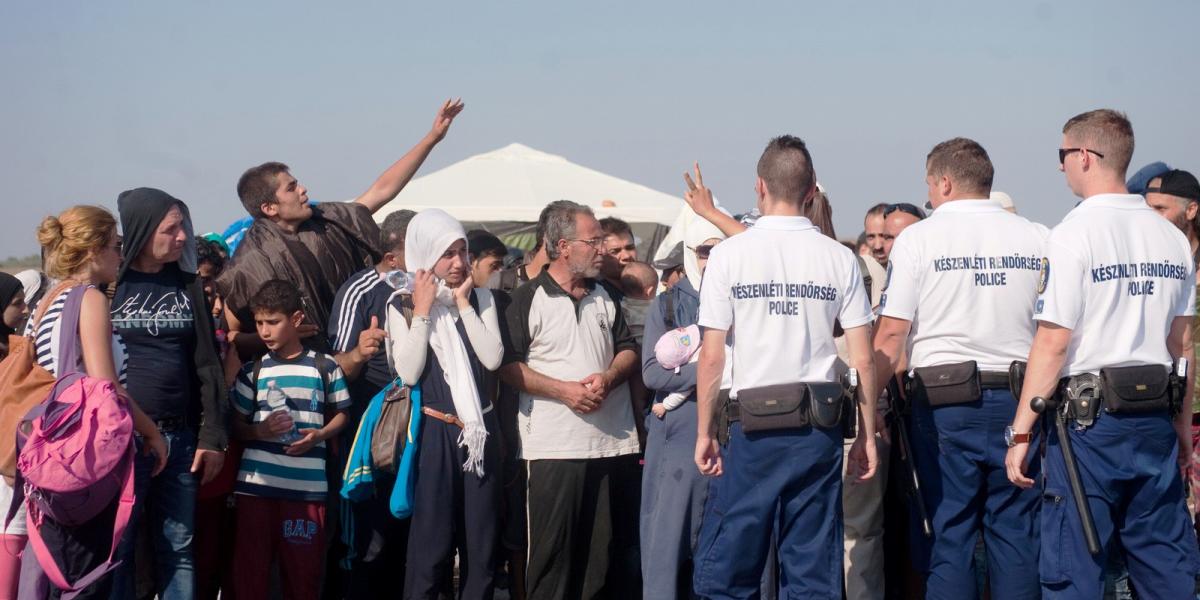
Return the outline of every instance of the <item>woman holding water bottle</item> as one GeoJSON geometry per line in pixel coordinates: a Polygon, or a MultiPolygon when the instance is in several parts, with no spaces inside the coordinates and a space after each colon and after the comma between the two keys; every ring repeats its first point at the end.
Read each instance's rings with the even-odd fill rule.
{"type": "Polygon", "coordinates": [[[495,374],[504,353],[496,302],[488,289],[473,289],[464,231],[460,223],[442,210],[431,209],[418,213],[409,224],[405,244],[405,263],[414,275],[392,274],[394,288],[411,289],[411,295],[401,295],[392,302],[386,322],[395,371],[406,382],[421,386],[423,419],[414,490],[404,590],[405,598],[435,599],[452,570],[455,550],[459,550],[460,594],[462,598],[485,599],[492,598],[497,544],[497,515],[501,486],[497,421],[493,406],[497,389],[495,374]],[[411,323],[403,317],[400,306],[411,308],[411,323]]]}

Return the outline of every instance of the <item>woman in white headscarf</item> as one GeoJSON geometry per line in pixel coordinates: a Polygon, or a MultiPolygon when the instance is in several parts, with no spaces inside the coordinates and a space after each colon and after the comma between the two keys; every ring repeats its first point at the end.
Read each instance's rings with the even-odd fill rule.
{"type": "Polygon", "coordinates": [[[694,457],[697,430],[696,363],[690,363],[678,369],[665,369],[656,359],[655,345],[663,334],[674,328],[687,327],[698,322],[701,279],[711,249],[727,236],[705,218],[692,214],[676,226],[682,229],[685,278],[655,298],[647,309],[642,354],[642,372],[646,386],[654,392],[656,404],[673,392],[687,392],[687,400],[660,418],[651,414],[645,419],[647,434],[640,520],[643,597],[648,598],[685,598],[691,595],[691,551],[698,533],[709,481],[695,468],[694,457]]]}
{"type": "Polygon", "coordinates": [[[415,272],[411,295],[399,295],[388,309],[387,328],[395,372],[408,384],[421,386],[423,419],[421,427],[405,579],[405,598],[436,598],[444,582],[451,577],[455,548],[460,552],[460,592],[462,598],[492,598],[500,491],[498,429],[493,403],[497,389],[495,375],[504,354],[497,308],[489,289],[473,289],[465,233],[460,223],[443,211],[431,208],[416,215],[409,224],[405,241],[406,266],[415,272]],[[411,309],[411,324],[403,315],[411,309]]]}

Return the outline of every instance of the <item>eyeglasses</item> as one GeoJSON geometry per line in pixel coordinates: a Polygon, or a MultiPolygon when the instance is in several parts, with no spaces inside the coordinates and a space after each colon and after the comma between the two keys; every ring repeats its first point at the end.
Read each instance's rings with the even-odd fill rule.
{"type": "Polygon", "coordinates": [[[578,242],[583,243],[593,248],[598,250],[602,248],[603,238],[595,238],[591,239],[568,239],[565,241],[572,242],[578,242]]]}
{"type": "Polygon", "coordinates": [[[1090,152],[1100,158],[1104,158],[1104,155],[1096,151],[1089,149],[1075,147],[1077,148],[1058,148],[1058,156],[1060,164],[1061,165],[1065,164],[1065,159],[1068,154],[1081,151],[1086,152],[1090,152]]]}
{"type": "Polygon", "coordinates": [[[887,205],[883,213],[884,218],[893,213],[899,211],[910,215],[919,219],[925,219],[925,214],[919,208],[909,203],[896,203],[887,205]]]}
{"type": "Polygon", "coordinates": [[[703,244],[690,249],[696,254],[697,258],[707,260],[714,246],[713,244],[703,244]]]}

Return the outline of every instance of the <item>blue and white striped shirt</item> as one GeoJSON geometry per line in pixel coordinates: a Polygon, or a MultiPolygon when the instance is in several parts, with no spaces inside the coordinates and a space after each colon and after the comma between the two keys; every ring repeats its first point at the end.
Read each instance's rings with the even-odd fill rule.
{"type": "MultiPolygon", "coordinates": [[[[249,424],[263,422],[272,412],[266,401],[268,386],[272,381],[287,397],[287,402],[297,429],[319,429],[325,425],[327,412],[346,410],[351,404],[343,373],[330,356],[307,350],[294,359],[283,359],[271,353],[263,357],[257,380],[252,382],[254,363],[246,364],[239,374],[232,393],[234,407],[249,424]],[[334,366],[324,374],[318,364],[322,361],[334,366]]],[[[246,443],[234,493],[301,501],[322,501],[327,493],[325,442],[319,443],[303,455],[291,456],[285,453],[286,445],[277,441],[254,440],[246,443]]]]}

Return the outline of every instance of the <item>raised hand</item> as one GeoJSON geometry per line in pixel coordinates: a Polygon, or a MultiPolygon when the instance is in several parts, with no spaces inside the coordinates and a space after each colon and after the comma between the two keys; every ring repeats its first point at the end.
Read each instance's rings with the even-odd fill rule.
{"type": "Polygon", "coordinates": [[[368,359],[378,352],[386,338],[386,332],[379,327],[377,316],[372,316],[369,328],[364,330],[360,335],[358,345],[356,349],[359,355],[363,360],[368,359]]]}
{"type": "Polygon", "coordinates": [[[684,195],[684,200],[697,215],[706,218],[716,211],[715,204],[711,190],[705,187],[698,161],[694,165],[695,181],[688,172],[684,172],[684,179],[688,189],[684,195]]]}
{"type": "Polygon", "coordinates": [[[434,142],[440,142],[445,136],[450,126],[454,119],[463,109],[465,106],[460,97],[459,99],[447,100],[440,108],[435,118],[430,134],[433,138],[434,142]]]}
{"type": "Polygon", "coordinates": [[[456,287],[453,291],[456,304],[460,310],[467,310],[470,306],[470,295],[474,285],[473,279],[468,272],[462,284],[456,287]]]}
{"type": "Polygon", "coordinates": [[[414,315],[428,317],[432,306],[437,294],[438,286],[436,279],[431,271],[423,270],[417,270],[414,276],[412,285],[413,287],[412,297],[414,309],[414,315]]]}

